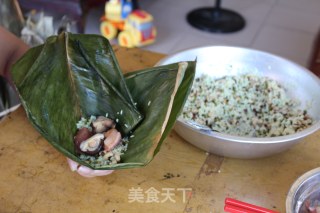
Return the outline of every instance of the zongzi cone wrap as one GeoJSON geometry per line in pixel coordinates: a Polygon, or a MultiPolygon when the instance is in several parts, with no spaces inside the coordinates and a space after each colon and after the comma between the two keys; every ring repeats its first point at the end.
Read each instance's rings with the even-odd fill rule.
{"type": "Polygon", "coordinates": [[[151,161],[160,148],[161,144],[173,126],[184,104],[192,84],[195,72],[195,62],[184,62],[136,71],[123,75],[108,40],[101,36],[95,35],[73,34],[65,32],[59,35],[50,37],[43,45],[32,48],[13,66],[12,77],[29,120],[48,142],[67,157],[81,164],[94,169],[114,169],[140,167],[145,165],[151,161]],[[77,131],[76,123],[83,117],[105,115],[117,122],[115,127],[123,136],[130,135],[127,151],[121,157],[121,162],[113,165],[100,165],[81,160],[74,147],[74,136],[77,131]]]}

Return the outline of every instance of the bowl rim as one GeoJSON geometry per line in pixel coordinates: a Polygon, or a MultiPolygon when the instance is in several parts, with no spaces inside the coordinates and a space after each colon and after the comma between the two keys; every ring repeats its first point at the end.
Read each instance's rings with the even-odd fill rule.
{"type": "Polygon", "coordinates": [[[290,141],[297,140],[305,137],[315,132],[320,129],[320,121],[318,121],[311,126],[301,131],[289,135],[272,137],[249,137],[243,136],[229,135],[229,134],[212,131],[204,131],[200,130],[192,125],[185,122],[181,118],[177,118],[177,123],[179,123],[188,128],[200,134],[215,138],[222,140],[225,140],[239,143],[254,144],[267,144],[280,143],[284,143],[290,141]]]}
{"type": "MultiPolygon", "coordinates": [[[[217,48],[225,48],[243,50],[254,52],[261,54],[263,54],[279,59],[298,67],[314,77],[320,81],[320,80],[317,75],[316,75],[311,71],[310,70],[294,61],[288,59],[277,54],[268,52],[267,51],[259,50],[254,48],[237,46],[227,45],[205,45],[201,46],[197,46],[197,47],[183,49],[179,51],[177,51],[171,54],[167,55],[159,60],[154,66],[160,66],[166,64],[165,62],[169,59],[177,56],[184,53],[191,51],[206,49],[217,48]]],[[[197,57],[193,60],[197,61],[197,57]]]]}
{"type": "Polygon", "coordinates": [[[289,213],[295,213],[292,211],[293,203],[293,199],[296,195],[298,190],[304,182],[308,180],[318,173],[320,173],[320,167],[313,169],[306,172],[300,176],[294,182],[291,186],[288,192],[286,199],[286,212],[289,213]]]}
{"type": "MultiPolygon", "coordinates": [[[[226,140],[239,143],[263,144],[284,143],[289,141],[296,140],[303,138],[315,132],[320,129],[320,119],[314,123],[309,127],[303,130],[290,135],[271,137],[251,137],[231,135],[212,131],[202,131],[195,127],[190,124],[184,122],[183,119],[179,118],[178,117],[177,122],[192,130],[204,135],[212,137],[223,140],[226,140]]],[[[155,65],[156,66],[164,65],[171,58],[173,58],[188,52],[214,48],[224,48],[240,50],[245,50],[247,51],[265,55],[276,59],[281,60],[298,68],[314,79],[320,84],[320,79],[312,72],[305,67],[295,62],[285,58],[276,54],[252,48],[238,46],[224,45],[206,45],[204,46],[200,46],[192,48],[187,48],[185,49],[166,56],[158,61],[155,65]]]]}

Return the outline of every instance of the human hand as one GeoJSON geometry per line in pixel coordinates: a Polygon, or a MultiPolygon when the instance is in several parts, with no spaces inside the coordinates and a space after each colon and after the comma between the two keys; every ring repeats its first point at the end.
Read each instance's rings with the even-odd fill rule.
{"type": "Polygon", "coordinates": [[[103,176],[111,174],[114,170],[94,170],[85,166],[81,165],[74,161],[68,158],[67,157],[67,161],[69,166],[71,170],[71,171],[75,171],[79,174],[84,177],[90,178],[98,176],[103,176]]]}
{"type": "Polygon", "coordinates": [[[0,74],[8,79],[10,83],[11,81],[10,73],[11,67],[29,48],[27,44],[25,43],[19,38],[4,28],[0,26],[0,44],[1,48],[0,67],[0,74]]]}

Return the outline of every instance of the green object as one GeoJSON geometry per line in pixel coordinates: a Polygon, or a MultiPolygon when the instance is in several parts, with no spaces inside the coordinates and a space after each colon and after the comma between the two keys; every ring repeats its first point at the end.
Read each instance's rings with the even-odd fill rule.
{"type": "Polygon", "coordinates": [[[31,123],[53,146],[67,157],[81,164],[94,169],[114,169],[140,167],[145,165],[151,161],[160,148],[161,144],[173,126],[177,117],[182,109],[192,84],[195,72],[195,62],[186,62],[151,68],[123,75],[108,40],[101,36],[80,34],[63,33],[58,36],[51,36],[43,45],[32,48],[13,66],[12,77],[20,96],[22,104],[31,123]],[[127,151],[122,157],[122,162],[115,165],[108,165],[97,168],[80,160],[75,152],[73,138],[76,132],[76,123],[82,118],[107,114],[111,118],[118,121],[116,128],[124,135],[132,134],[127,151]]]}

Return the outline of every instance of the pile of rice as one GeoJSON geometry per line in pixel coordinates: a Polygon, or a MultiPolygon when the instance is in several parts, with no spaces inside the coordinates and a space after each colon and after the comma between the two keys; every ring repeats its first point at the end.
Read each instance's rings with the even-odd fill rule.
{"type": "Polygon", "coordinates": [[[308,115],[306,110],[302,110],[298,108],[299,102],[292,100],[286,93],[285,89],[275,81],[267,77],[251,75],[227,76],[220,79],[215,79],[206,75],[200,77],[195,79],[191,92],[187,100],[181,116],[183,119],[195,121],[197,123],[208,126],[214,131],[240,136],[261,137],[272,137],[292,134],[302,130],[312,125],[313,119],[308,115]]]}

